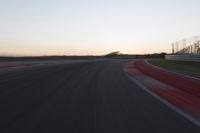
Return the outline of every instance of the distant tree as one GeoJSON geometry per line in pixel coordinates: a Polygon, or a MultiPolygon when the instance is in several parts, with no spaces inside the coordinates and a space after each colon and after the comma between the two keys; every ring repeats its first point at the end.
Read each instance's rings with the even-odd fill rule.
{"type": "Polygon", "coordinates": [[[163,52],[161,54],[160,52],[160,57],[163,58],[165,58],[165,55],[168,53],[163,52]]]}

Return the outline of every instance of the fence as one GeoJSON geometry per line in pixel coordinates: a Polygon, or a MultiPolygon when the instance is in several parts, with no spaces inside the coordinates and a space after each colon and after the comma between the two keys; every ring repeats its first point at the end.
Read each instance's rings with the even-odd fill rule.
{"type": "Polygon", "coordinates": [[[196,37],[198,36],[192,38],[186,39],[184,39],[181,41],[176,42],[172,44],[172,53],[175,54],[189,54],[200,55],[200,39],[199,39],[200,37],[196,37]]]}
{"type": "Polygon", "coordinates": [[[174,54],[170,55],[166,55],[165,58],[168,60],[173,60],[190,61],[199,61],[200,63],[200,37],[195,36],[197,37],[195,37],[188,39],[183,39],[182,41],[176,42],[172,44],[172,53],[174,54]]]}
{"type": "Polygon", "coordinates": [[[184,48],[176,53],[179,54],[199,54],[200,56],[200,40],[194,43],[194,44],[184,48]]]}

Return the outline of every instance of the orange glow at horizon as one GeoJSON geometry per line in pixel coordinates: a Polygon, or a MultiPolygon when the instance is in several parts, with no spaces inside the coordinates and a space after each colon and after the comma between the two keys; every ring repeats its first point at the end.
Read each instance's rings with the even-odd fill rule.
{"type": "Polygon", "coordinates": [[[54,1],[36,0],[22,1],[11,0],[1,2],[0,7],[0,55],[22,56],[37,55],[103,55],[115,51],[120,51],[125,54],[147,54],[164,52],[171,53],[171,43],[175,41],[194,36],[200,35],[200,30],[196,27],[199,27],[200,19],[199,17],[200,9],[198,5],[200,5],[200,1],[190,0],[181,1],[177,0],[159,1],[155,0],[149,1],[147,0],[139,1],[124,0],[88,1],[81,0],[67,1],[60,0],[54,1]]]}

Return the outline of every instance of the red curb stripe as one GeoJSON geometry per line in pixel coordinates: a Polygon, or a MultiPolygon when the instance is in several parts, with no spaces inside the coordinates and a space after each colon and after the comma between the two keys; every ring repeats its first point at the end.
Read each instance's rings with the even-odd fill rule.
{"type": "MultiPolygon", "coordinates": [[[[139,66],[136,67],[137,62],[134,63],[133,62],[131,67],[130,64],[130,63],[124,66],[124,69],[127,74],[131,77],[132,77],[138,81],[143,85],[160,97],[164,99],[173,105],[186,112],[191,116],[197,120],[200,121],[200,97],[188,92],[190,90],[185,91],[185,89],[182,89],[174,87],[175,85],[173,86],[165,83],[160,80],[160,81],[155,78],[152,77],[156,74],[154,70],[153,76],[150,76],[146,74],[142,71],[142,73],[140,70],[143,70],[147,67],[141,66],[139,70],[139,66]]],[[[158,75],[161,76],[168,76],[166,75],[158,75]]],[[[169,74],[173,74],[175,73],[171,73],[169,74]]],[[[176,81],[176,79],[172,79],[174,80],[176,81]]],[[[191,79],[189,80],[193,80],[195,79],[191,79]]],[[[144,61],[143,65],[145,63],[144,61]]],[[[146,68],[149,69],[149,67],[146,68]]],[[[179,82],[175,82],[178,83],[180,83],[179,82]]]]}
{"type": "Polygon", "coordinates": [[[149,65],[144,61],[136,61],[134,64],[136,68],[145,74],[153,78],[163,82],[172,86],[176,88],[180,89],[189,93],[195,96],[200,97],[200,81],[196,79],[194,79],[187,77],[181,76],[177,74],[164,71],[165,70],[156,69],[156,68],[149,65]]]}

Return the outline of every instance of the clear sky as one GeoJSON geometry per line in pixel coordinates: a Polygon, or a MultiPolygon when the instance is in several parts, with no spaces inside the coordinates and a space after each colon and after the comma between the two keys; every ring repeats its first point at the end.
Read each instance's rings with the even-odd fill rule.
{"type": "Polygon", "coordinates": [[[82,55],[93,54],[98,55],[105,54],[114,51],[119,51],[130,54],[139,53],[170,52],[172,42],[193,36],[200,35],[200,0],[0,0],[0,55],[82,55]]]}

